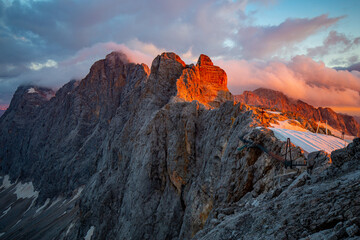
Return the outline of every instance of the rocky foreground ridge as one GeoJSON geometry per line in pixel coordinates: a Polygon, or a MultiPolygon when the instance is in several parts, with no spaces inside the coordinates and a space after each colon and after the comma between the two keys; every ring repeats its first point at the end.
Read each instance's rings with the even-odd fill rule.
{"type": "Polygon", "coordinates": [[[295,100],[290,98],[282,93],[281,92],[269,89],[260,88],[253,91],[244,91],[244,93],[240,95],[235,95],[235,100],[249,105],[270,108],[276,109],[282,111],[286,111],[299,114],[309,120],[319,121],[323,122],[327,121],[329,125],[338,130],[357,137],[360,133],[360,125],[354,117],[344,114],[336,113],[330,108],[324,107],[326,108],[320,107],[316,108],[300,100],[295,100]]]}
{"type": "MultiPolygon", "coordinates": [[[[308,173],[305,168],[296,170],[284,168],[283,164],[256,148],[237,149],[244,144],[237,138],[241,136],[262,145],[275,154],[284,154],[286,144],[276,139],[270,130],[256,128],[259,122],[250,108],[242,103],[235,104],[226,84],[226,72],[215,66],[207,56],[201,55],[196,65],[186,65],[175,53],[164,53],[155,58],[150,69],[144,64],[134,64],[122,53],[114,52],[92,66],[88,75],[81,82],[71,81],[55,93],[51,90],[34,86],[23,86],[18,88],[8,109],[0,119],[0,161],[2,180],[0,191],[0,239],[292,239],[347,238],[360,236],[360,189],[359,138],[347,147],[332,154],[334,164],[329,165],[329,156],[321,152],[308,154],[315,167],[308,173]]],[[[304,161],[303,150],[293,147],[292,154],[296,161],[304,161]]]]}

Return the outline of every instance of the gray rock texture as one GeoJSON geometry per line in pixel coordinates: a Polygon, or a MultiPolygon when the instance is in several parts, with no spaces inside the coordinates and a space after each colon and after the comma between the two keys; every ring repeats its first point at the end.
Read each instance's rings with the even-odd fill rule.
{"type": "MultiPolygon", "coordinates": [[[[358,229],[360,222],[360,180],[360,172],[359,159],[354,156],[356,150],[360,145],[358,141],[344,149],[336,151],[344,153],[350,153],[347,164],[338,167],[334,164],[325,169],[321,166],[315,167],[315,171],[311,176],[306,172],[292,176],[291,184],[275,188],[256,197],[244,197],[232,206],[233,211],[228,214],[222,214],[223,208],[215,209],[213,219],[209,220],[202,230],[196,234],[195,239],[348,239],[359,239],[360,235],[358,229]]],[[[319,151],[320,162],[324,155],[319,151]]]]}
{"type": "MultiPolygon", "coordinates": [[[[72,81],[65,85],[54,94],[51,90],[34,86],[23,86],[18,88],[9,108],[0,119],[0,163],[2,175],[9,175],[13,185],[6,184],[7,178],[3,177],[3,184],[0,188],[0,239],[83,239],[93,231],[92,239],[289,239],[327,237],[359,237],[359,221],[360,197],[359,140],[355,141],[335,156],[333,165],[327,164],[329,157],[321,153],[313,154],[313,168],[310,175],[305,168],[285,169],[282,163],[256,148],[237,149],[244,144],[237,138],[241,136],[263,146],[275,154],[281,155],[285,153],[285,143],[276,139],[271,131],[258,128],[252,111],[244,104],[234,104],[226,86],[226,75],[224,71],[214,66],[209,58],[202,54],[197,65],[186,65],[175,53],[164,53],[155,58],[150,69],[145,65],[130,63],[124,54],[115,52],[92,65],[88,75],[81,82],[72,81]],[[35,197],[23,199],[15,197],[19,184],[31,181],[38,193],[35,197]],[[201,83],[201,91],[209,93],[197,101],[196,97],[199,93],[195,86],[201,83]],[[181,96],[191,97],[192,101],[181,96]]],[[[304,161],[303,151],[293,146],[291,155],[298,161],[304,161]]]]}

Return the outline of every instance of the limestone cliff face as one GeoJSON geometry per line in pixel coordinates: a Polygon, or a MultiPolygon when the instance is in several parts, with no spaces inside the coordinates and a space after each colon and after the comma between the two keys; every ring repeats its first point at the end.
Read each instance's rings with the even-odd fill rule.
{"type": "MultiPolygon", "coordinates": [[[[190,68],[175,53],[164,53],[155,58],[150,71],[146,65],[130,63],[124,54],[115,52],[94,64],[85,78],[79,82],[73,81],[65,85],[54,94],[51,90],[32,86],[23,86],[17,90],[9,108],[1,118],[0,152],[1,172],[10,175],[11,180],[31,181],[39,191],[38,204],[44,203],[46,199],[69,198],[80,188],[86,187],[76,206],[69,202],[69,208],[79,208],[77,218],[72,222],[78,226],[73,229],[70,238],[82,238],[90,224],[96,225],[97,236],[140,239],[156,236],[160,238],[180,236],[187,238],[196,233],[204,223],[206,213],[198,223],[198,218],[206,204],[210,204],[211,198],[190,208],[192,194],[187,195],[194,180],[194,176],[198,176],[202,165],[210,160],[212,152],[206,149],[220,145],[214,138],[211,146],[202,136],[209,121],[214,121],[216,134],[222,134],[230,125],[230,116],[226,117],[228,125],[220,124],[216,111],[208,117],[206,109],[214,103],[219,105],[232,97],[226,87],[226,74],[220,68],[200,63],[197,69],[200,78],[186,78],[189,83],[201,81],[201,90],[212,93],[200,99],[206,106],[197,101],[191,102],[178,96],[179,90],[176,85],[190,68]],[[216,89],[226,92],[226,99],[216,93],[216,89]],[[206,141],[198,146],[197,142],[206,141]]],[[[239,115],[240,109],[231,102],[222,111],[239,115]]],[[[181,89],[181,93],[195,91],[189,86],[181,89]]],[[[16,235],[16,227],[10,230],[11,225],[7,230],[16,235]]],[[[55,233],[64,235],[66,231],[55,233]]],[[[192,100],[198,100],[194,94],[192,100]]]]}
{"type": "Polygon", "coordinates": [[[180,78],[177,82],[177,97],[188,101],[196,100],[206,106],[214,107],[218,107],[223,101],[230,100],[234,100],[227,88],[227,76],[224,70],[216,66],[214,66],[210,58],[205,55],[201,55],[198,61],[196,66],[192,65],[185,69],[182,74],[180,78]]]}
{"type": "Polygon", "coordinates": [[[253,91],[245,91],[243,94],[235,96],[235,100],[239,102],[245,103],[250,105],[259,106],[270,108],[275,108],[281,111],[287,111],[299,114],[303,116],[308,119],[316,121],[328,121],[328,124],[334,128],[340,131],[345,131],[346,134],[350,134],[356,137],[360,132],[360,124],[356,121],[354,117],[343,114],[336,113],[330,108],[321,108],[323,107],[316,108],[300,100],[291,99],[282,93],[274,90],[260,88],[253,91]]]}
{"type": "MultiPolygon", "coordinates": [[[[314,157],[322,168],[314,171],[314,185],[308,181],[310,177],[303,169],[298,171],[285,169],[282,164],[255,148],[236,150],[243,145],[237,138],[242,136],[264,146],[275,154],[284,154],[285,143],[278,141],[269,130],[255,128],[253,112],[244,104],[235,104],[226,86],[226,74],[220,68],[213,66],[209,58],[202,54],[196,66],[186,65],[175,53],[163,53],[154,59],[150,71],[146,65],[130,63],[122,53],[111,53],[106,58],[95,63],[86,77],[79,82],[73,81],[65,85],[54,94],[50,90],[31,86],[20,87],[15,94],[10,107],[0,119],[0,162],[1,170],[3,183],[0,189],[0,231],[2,239],[83,239],[92,235],[92,239],[199,239],[264,238],[282,239],[281,230],[290,222],[284,218],[273,227],[275,213],[282,206],[276,205],[278,198],[284,206],[294,188],[300,197],[305,193],[311,196],[312,189],[319,189],[322,169],[328,166],[326,156],[319,154],[314,157]],[[16,197],[23,186],[33,186],[37,192],[27,197],[16,197]],[[267,229],[261,229],[263,222],[267,224],[267,229]],[[256,209],[254,216],[249,212],[256,209]]],[[[327,211],[322,211],[305,215],[283,210],[281,214],[292,219],[293,238],[305,237],[334,227],[334,221],[329,217],[319,220],[327,211]],[[297,224],[301,219],[302,225],[297,224]]],[[[336,214],[343,216],[344,228],[357,224],[353,217],[359,215],[356,201],[350,202],[340,201],[336,207],[336,214]],[[343,214],[345,205],[353,215],[343,214]]],[[[342,176],[357,174],[359,169],[355,167],[336,170],[342,176]]],[[[293,147],[292,156],[298,161],[305,161],[301,149],[293,147]]],[[[320,199],[314,199],[318,206],[331,202],[332,196],[324,194],[320,199]]],[[[285,209],[289,208],[300,203],[294,199],[285,209]]],[[[351,192],[356,195],[360,191],[355,185],[351,192]]],[[[342,188],[335,196],[346,195],[342,188]]],[[[344,187],[351,183],[344,180],[344,187]]]]}

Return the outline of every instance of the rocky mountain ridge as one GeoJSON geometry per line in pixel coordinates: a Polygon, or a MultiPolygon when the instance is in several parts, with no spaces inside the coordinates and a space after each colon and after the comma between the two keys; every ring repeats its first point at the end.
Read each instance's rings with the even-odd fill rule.
{"type": "MultiPolygon", "coordinates": [[[[259,121],[249,106],[239,103],[235,104],[226,86],[226,73],[212,64],[211,60],[203,54],[196,65],[187,65],[175,53],[163,53],[155,58],[150,69],[146,65],[131,63],[123,53],[114,52],[92,66],[88,75],[80,82],[72,81],[65,85],[54,94],[51,90],[32,86],[19,87],[7,111],[0,119],[0,171],[3,176],[0,191],[0,239],[7,239],[261,239],[272,239],[308,237],[315,239],[317,235],[346,237],[359,236],[359,203],[357,198],[351,199],[360,194],[358,154],[360,144],[358,140],[337,155],[339,164],[329,165],[329,157],[322,152],[312,153],[313,168],[310,175],[304,169],[285,169],[283,164],[257,148],[247,147],[237,150],[245,144],[238,140],[240,136],[261,145],[274,154],[284,156],[286,144],[276,139],[271,131],[257,128],[259,121]],[[309,204],[305,215],[299,213],[304,200],[296,196],[306,196],[316,203],[318,212],[311,211],[309,204]],[[337,186],[333,195],[326,194],[337,186]]],[[[304,161],[303,151],[297,147],[292,147],[292,155],[295,161],[304,161]]]]}
{"type": "Polygon", "coordinates": [[[360,124],[356,121],[354,117],[347,115],[334,112],[331,108],[326,108],[320,107],[316,108],[300,100],[292,99],[282,93],[281,92],[269,89],[260,88],[253,91],[244,91],[244,93],[240,95],[235,95],[235,100],[249,105],[257,106],[276,109],[282,111],[286,111],[295,113],[301,115],[306,118],[316,121],[320,121],[324,122],[327,121],[329,125],[338,130],[357,137],[360,132],[360,124]]]}
{"type": "MultiPolygon", "coordinates": [[[[10,181],[31,181],[39,191],[38,204],[61,197],[69,198],[81,187],[86,186],[80,202],[75,207],[80,209],[75,223],[95,221],[97,236],[140,239],[146,236],[182,236],[186,238],[195,233],[202,223],[197,220],[183,221],[182,215],[187,214],[188,219],[202,211],[203,203],[185,211],[184,205],[190,204],[184,195],[190,190],[192,180],[205,161],[205,157],[196,158],[196,153],[205,152],[200,145],[196,148],[195,141],[201,141],[207,135],[201,122],[215,121],[215,127],[223,116],[217,111],[222,111],[237,115],[241,110],[230,101],[222,110],[208,111],[232,98],[226,87],[226,75],[224,71],[214,66],[208,57],[201,55],[197,65],[187,66],[175,53],[164,53],[155,58],[150,71],[146,65],[130,63],[124,54],[114,52],[92,66],[88,75],[81,82],[71,81],[58,90],[53,98],[47,98],[51,90],[32,86],[19,87],[7,111],[0,119],[1,130],[0,145],[1,173],[10,175],[10,181]],[[181,97],[196,98],[201,94],[199,101],[187,102],[181,97]],[[162,209],[155,210],[159,204],[165,205],[162,209]],[[187,90],[186,94],[178,89],[187,90]],[[118,213],[113,215],[114,208],[118,213]],[[170,220],[173,224],[167,225],[170,220]]],[[[84,234],[85,226],[80,225],[68,237],[73,239],[84,234]]],[[[223,134],[230,124],[213,129],[214,134],[223,134]]],[[[213,151],[205,151],[208,157],[215,158],[213,151]]],[[[217,149],[220,143],[215,138],[212,145],[217,149]]],[[[226,122],[231,122],[229,115],[226,122]]]]}
{"type": "Polygon", "coordinates": [[[355,120],[360,124],[360,116],[354,116],[355,120]]]}

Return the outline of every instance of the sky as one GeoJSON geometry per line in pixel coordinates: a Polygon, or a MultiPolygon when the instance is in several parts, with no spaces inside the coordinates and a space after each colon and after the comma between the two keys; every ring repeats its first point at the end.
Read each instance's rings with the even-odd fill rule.
{"type": "Polygon", "coordinates": [[[360,21],[360,0],[298,0],[159,0],[134,0],[130,1],[118,0],[0,0],[0,109],[6,109],[17,87],[22,84],[34,84],[57,89],[72,79],[84,79],[94,61],[103,58],[112,51],[124,51],[132,61],[149,65],[156,56],[166,51],[176,52],[187,64],[195,62],[200,54],[205,54],[228,73],[228,89],[234,94],[240,94],[246,90],[253,90],[259,87],[265,87],[281,91],[293,98],[305,101],[315,106],[330,106],[341,112],[348,112],[360,116],[360,73],[356,71],[335,71],[333,67],[347,67],[360,62],[360,29],[358,25],[360,21]]]}

